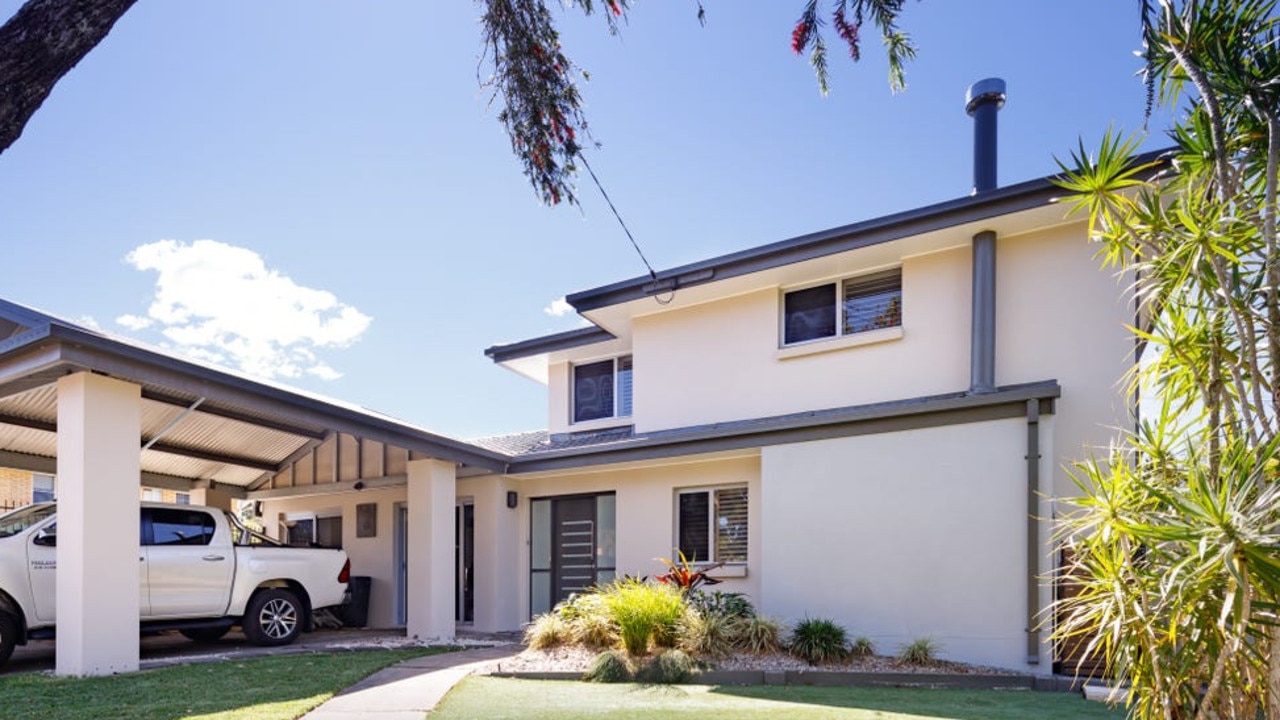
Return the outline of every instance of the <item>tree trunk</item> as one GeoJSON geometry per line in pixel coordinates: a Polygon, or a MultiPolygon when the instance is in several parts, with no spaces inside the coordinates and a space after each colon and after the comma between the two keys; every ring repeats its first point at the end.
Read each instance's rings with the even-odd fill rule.
{"type": "Polygon", "coordinates": [[[107,35],[117,21],[137,0],[29,0],[0,29],[0,154],[20,137],[29,119],[40,107],[58,81],[107,35]]]}

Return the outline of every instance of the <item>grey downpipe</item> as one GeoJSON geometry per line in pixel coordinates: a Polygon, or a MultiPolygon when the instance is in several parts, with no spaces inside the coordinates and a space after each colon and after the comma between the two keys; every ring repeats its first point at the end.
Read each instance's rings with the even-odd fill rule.
{"type": "Polygon", "coordinates": [[[1026,628],[1026,662],[1030,665],[1039,665],[1040,637],[1038,618],[1039,602],[1039,558],[1041,551],[1039,509],[1040,459],[1040,400],[1032,399],[1027,401],[1026,492],[1027,515],[1026,552],[1026,599],[1027,603],[1026,628]]]}

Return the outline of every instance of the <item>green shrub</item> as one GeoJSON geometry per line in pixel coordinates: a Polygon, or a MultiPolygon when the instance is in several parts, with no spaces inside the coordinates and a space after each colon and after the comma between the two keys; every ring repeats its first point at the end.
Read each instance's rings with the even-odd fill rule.
{"type": "Polygon", "coordinates": [[[925,637],[916,640],[902,647],[898,656],[899,662],[910,665],[931,665],[937,661],[937,654],[940,648],[936,642],[929,638],[925,637]]]}
{"type": "Polygon", "coordinates": [[[525,630],[524,639],[527,646],[531,649],[545,649],[559,646],[571,640],[570,626],[557,614],[553,612],[537,616],[525,630]]]}
{"type": "Polygon", "coordinates": [[[772,653],[780,650],[782,646],[781,636],[782,630],[778,622],[760,615],[747,618],[741,618],[736,621],[734,641],[737,648],[750,652],[760,654],[772,653]]]}
{"type": "Polygon", "coordinates": [[[634,677],[626,657],[621,651],[611,650],[599,654],[594,659],[582,679],[589,682],[610,683],[630,682],[634,677]]]}
{"type": "Polygon", "coordinates": [[[737,592],[728,592],[714,591],[709,593],[701,590],[695,590],[686,594],[686,602],[704,616],[716,615],[727,617],[749,618],[755,616],[755,608],[745,594],[737,592]]]}
{"type": "Polygon", "coordinates": [[[681,620],[677,627],[678,638],[677,645],[680,649],[695,655],[714,657],[726,656],[734,650],[739,631],[738,626],[742,621],[740,618],[730,617],[714,614],[705,614],[695,609],[690,609],[681,620]]]}
{"type": "Polygon", "coordinates": [[[676,624],[686,611],[679,592],[669,586],[655,585],[632,581],[624,581],[611,584],[601,593],[612,621],[617,625],[620,638],[626,651],[633,655],[645,655],[651,641],[660,646],[674,644],[676,624]]]}
{"type": "Polygon", "coordinates": [[[869,657],[875,655],[875,647],[873,642],[868,638],[864,636],[859,636],[853,642],[850,649],[851,655],[855,657],[869,657]]]}
{"type": "Polygon", "coordinates": [[[566,623],[569,642],[592,648],[607,648],[615,646],[618,642],[618,630],[611,617],[602,594],[596,591],[574,595],[556,606],[555,612],[566,623]]]}
{"type": "Polygon", "coordinates": [[[694,675],[695,665],[692,659],[685,653],[679,650],[668,650],[656,655],[641,665],[635,674],[635,681],[652,684],[677,684],[686,682],[694,675]]]}
{"type": "Polygon", "coordinates": [[[843,660],[848,656],[846,629],[829,619],[805,619],[794,627],[789,648],[791,653],[812,665],[843,660]]]}

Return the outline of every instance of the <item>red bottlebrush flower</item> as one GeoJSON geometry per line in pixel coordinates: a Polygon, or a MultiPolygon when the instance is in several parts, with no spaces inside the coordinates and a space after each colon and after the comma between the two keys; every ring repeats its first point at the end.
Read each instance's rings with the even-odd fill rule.
{"type": "Polygon", "coordinates": [[[615,16],[621,16],[622,10],[620,6],[616,0],[608,0],[608,4],[615,16]]]}
{"type": "Polygon", "coordinates": [[[795,54],[801,54],[808,44],[811,35],[812,27],[803,18],[795,27],[792,34],[791,47],[795,54]]]}
{"type": "Polygon", "coordinates": [[[839,36],[845,41],[849,48],[851,58],[856,62],[860,59],[859,35],[860,23],[850,24],[846,19],[843,5],[836,9],[833,19],[833,23],[839,36]]]}

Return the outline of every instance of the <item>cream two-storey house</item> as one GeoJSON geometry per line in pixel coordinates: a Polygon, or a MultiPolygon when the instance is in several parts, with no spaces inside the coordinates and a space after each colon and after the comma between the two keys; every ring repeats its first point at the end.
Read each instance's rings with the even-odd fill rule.
{"type": "MultiPolygon", "coordinates": [[[[365,410],[205,366],[0,300],[0,456],[6,465],[58,476],[61,503],[136,508],[138,485],[187,493],[203,505],[252,500],[267,532],[285,540],[342,546],[368,591],[368,623],[425,638],[451,638],[459,622],[480,631],[515,630],[575,591],[624,575],[652,575],[681,553],[698,563],[718,563],[719,589],[746,593],[761,612],[788,622],[814,616],[834,619],[887,653],[920,637],[935,640],[945,658],[1047,675],[1056,663],[1043,612],[1053,598],[1049,578],[1059,563],[1053,537],[1057,500],[1076,492],[1069,467],[1133,422],[1123,378],[1135,363],[1130,279],[1100,269],[1082,217],[1071,217],[1050,177],[998,188],[994,181],[994,120],[1004,89],[985,81],[972,88],[969,109],[978,121],[974,193],[951,201],[797,237],[568,295],[587,327],[487,349],[493,362],[547,387],[546,430],[470,441],[447,438],[365,410]]],[[[77,602],[122,621],[137,614],[124,596],[109,608],[101,598],[129,566],[128,537],[113,551],[92,528],[67,526],[59,551],[84,560],[66,571],[77,602]]],[[[79,674],[137,668],[136,648],[93,626],[58,639],[88,660],[67,670],[79,674]]]]}

